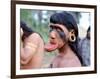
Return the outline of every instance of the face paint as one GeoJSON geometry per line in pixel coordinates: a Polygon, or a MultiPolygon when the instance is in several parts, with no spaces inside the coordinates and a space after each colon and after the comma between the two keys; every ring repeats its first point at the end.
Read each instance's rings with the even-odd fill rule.
{"type": "Polygon", "coordinates": [[[56,31],[59,35],[63,41],[66,41],[66,37],[65,39],[66,36],[64,32],[60,27],[54,26],[51,25],[50,28],[50,32],[54,31],[52,30],[56,30],[56,31]]]}
{"type": "MultiPolygon", "coordinates": [[[[51,32],[55,31],[59,36],[63,43],[65,40],[65,34],[61,28],[54,26],[50,26],[50,32],[51,32]]],[[[55,41],[50,41],[49,43],[45,45],[45,50],[49,52],[54,50],[58,48],[59,46],[59,44],[54,42],[55,41]]]]}
{"type": "Polygon", "coordinates": [[[66,37],[64,32],[59,32],[58,30],[58,33],[63,41],[66,41],[66,38],[64,37],[66,37]]]}

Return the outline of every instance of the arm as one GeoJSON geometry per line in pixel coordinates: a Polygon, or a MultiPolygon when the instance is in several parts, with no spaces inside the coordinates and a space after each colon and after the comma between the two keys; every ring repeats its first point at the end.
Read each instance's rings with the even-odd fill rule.
{"type": "Polygon", "coordinates": [[[35,33],[29,36],[29,37],[25,39],[24,43],[24,47],[21,46],[21,54],[20,52],[21,59],[20,57],[21,61],[21,64],[24,65],[28,63],[32,58],[37,51],[37,49],[39,45],[40,36],[37,34],[35,33]]]}

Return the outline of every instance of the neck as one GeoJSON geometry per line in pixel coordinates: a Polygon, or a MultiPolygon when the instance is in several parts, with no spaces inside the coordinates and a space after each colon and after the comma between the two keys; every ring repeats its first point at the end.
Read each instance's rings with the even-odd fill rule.
{"type": "Polygon", "coordinates": [[[67,57],[65,56],[70,57],[74,55],[74,53],[71,49],[69,45],[64,45],[63,47],[59,49],[59,54],[62,56],[67,57]]]}

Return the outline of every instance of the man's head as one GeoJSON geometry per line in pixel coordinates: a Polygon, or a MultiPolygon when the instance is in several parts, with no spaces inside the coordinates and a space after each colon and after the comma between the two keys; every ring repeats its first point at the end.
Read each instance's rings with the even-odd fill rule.
{"type": "Polygon", "coordinates": [[[21,29],[23,32],[22,40],[24,41],[25,38],[29,36],[29,35],[33,33],[33,30],[27,26],[27,24],[23,21],[21,21],[20,24],[21,29]]]}
{"type": "Polygon", "coordinates": [[[49,33],[50,38],[50,42],[47,46],[47,48],[46,46],[47,51],[53,51],[53,50],[62,48],[65,44],[67,44],[71,46],[71,44],[73,44],[77,41],[78,33],[78,28],[75,20],[72,15],[66,12],[60,12],[62,13],[57,13],[53,14],[50,18],[50,26],[49,24],[50,30],[50,35],[49,33]]]}

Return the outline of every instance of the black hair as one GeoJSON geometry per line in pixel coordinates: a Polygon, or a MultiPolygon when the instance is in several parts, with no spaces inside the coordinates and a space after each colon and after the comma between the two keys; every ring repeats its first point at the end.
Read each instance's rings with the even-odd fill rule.
{"type": "Polygon", "coordinates": [[[21,21],[20,24],[21,29],[22,27],[23,32],[22,41],[25,41],[23,40],[34,32],[31,28],[30,29],[24,21],[21,21]]]}
{"type": "MultiPolygon", "coordinates": [[[[73,52],[74,50],[74,52],[78,57],[82,65],[83,63],[83,62],[82,58],[79,53],[78,50],[78,43],[79,39],[78,34],[78,27],[76,22],[73,16],[69,13],[64,11],[65,12],[56,13],[52,15],[51,15],[50,19],[50,23],[57,24],[61,24],[65,26],[68,30],[69,31],[71,31],[73,29],[75,32],[76,39],[75,42],[71,42],[69,41],[68,43],[72,50],[73,52]]],[[[66,38],[64,37],[66,37],[65,34],[61,33],[63,34],[59,36],[66,38]]]]}
{"type": "Polygon", "coordinates": [[[86,38],[89,39],[90,39],[90,36],[88,36],[88,32],[89,33],[91,29],[90,30],[90,25],[87,30],[86,38]]]}
{"type": "Polygon", "coordinates": [[[90,32],[90,25],[87,30],[87,32],[90,32]]]}

